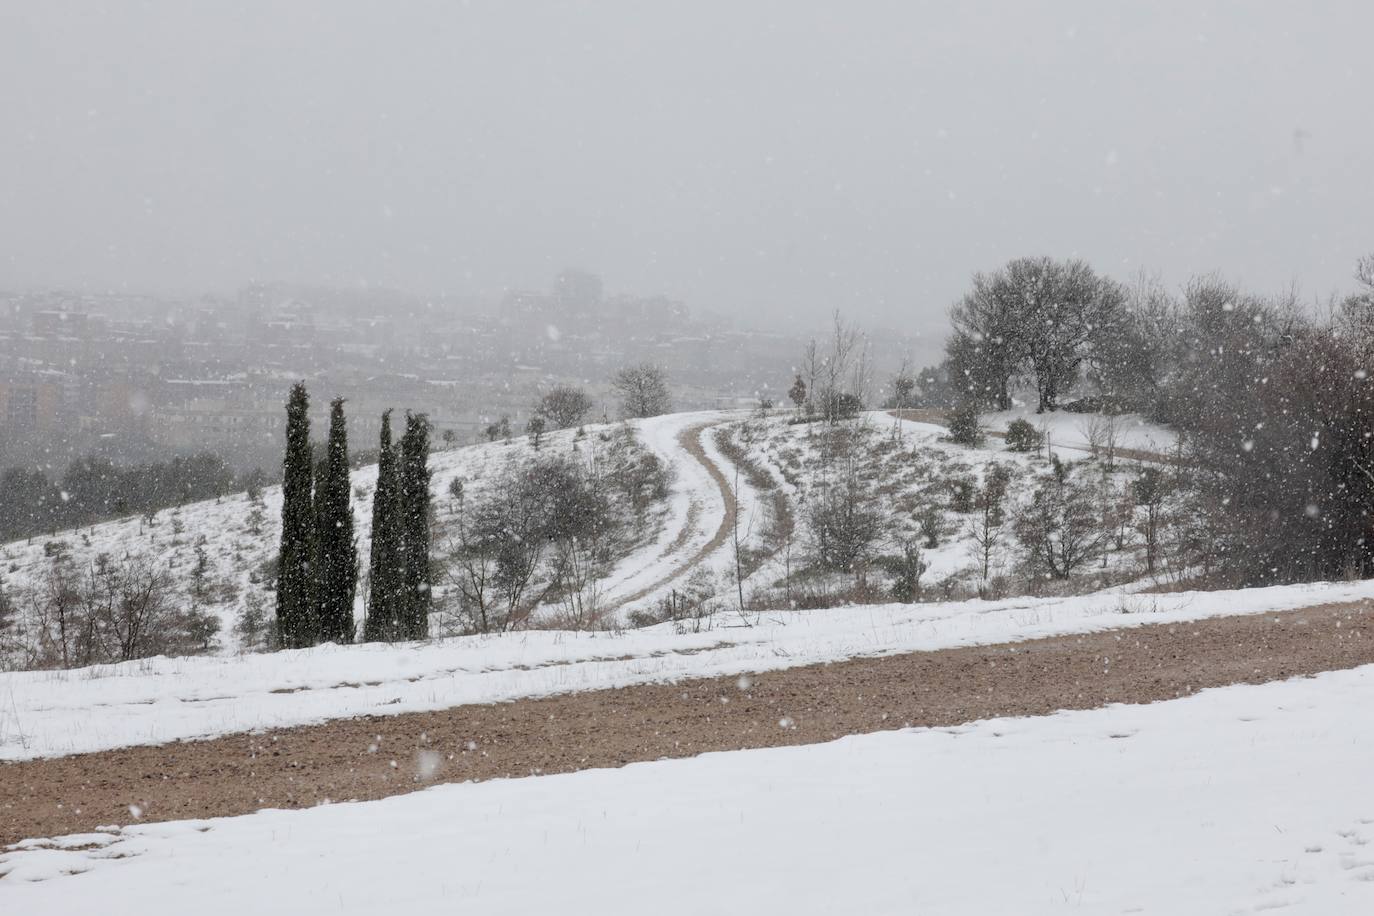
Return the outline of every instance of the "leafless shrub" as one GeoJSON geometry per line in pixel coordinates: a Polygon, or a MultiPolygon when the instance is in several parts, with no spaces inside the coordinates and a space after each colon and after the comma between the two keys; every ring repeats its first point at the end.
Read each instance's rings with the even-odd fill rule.
{"type": "Polygon", "coordinates": [[[33,668],[70,667],[129,660],[159,654],[192,654],[212,648],[219,620],[192,603],[182,604],[174,599],[173,579],[166,565],[132,553],[117,559],[103,553],[79,570],[64,556],[55,557],[38,580],[27,589],[19,606],[22,619],[19,624],[21,665],[33,668]]]}
{"type": "Polygon", "coordinates": [[[981,579],[985,582],[989,579],[994,557],[1004,541],[1004,531],[1007,522],[1005,502],[1011,477],[1009,470],[1001,465],[993,465],[986,473],[983,483],[973,498],[972,537],[972,550],[981,572],[981,579]]]}
{"type": "Polygon", "coordinates": [[[588,629],[599,625],[602,619],[603,609],[598,566],[593,545],[574,537],[562,543],[558,550],[558,578],[561,588],[560,606],[562,611],[557,621],[560,628],[575,629],[588,629]]]}
{"type": "Polygon", "coordinates": [[[629,623],[635,627],[649,626],[672,621],[678,632],[701,632],[712,628],[716,615],[727,606],[718,596],[718,584],[708,570],[700,567],[690,576],[682,587],[673,589],[650,608],[632,611],[629,616],[629,623]]]}
{"type": "Polygon", "coordinates": [[[1111,414],[1105,415],[1094,415],[1082,423],[1079,428],[1087,443],[1092,457],[1102,459],[1106,471],[1114,472],[1120,433],[1120,422],[1118,417],[1111,414]]]}

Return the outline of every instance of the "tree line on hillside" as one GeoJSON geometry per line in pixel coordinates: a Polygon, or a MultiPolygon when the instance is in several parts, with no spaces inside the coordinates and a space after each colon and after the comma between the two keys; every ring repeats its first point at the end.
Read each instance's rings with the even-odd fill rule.
{"type": "Polygon", "coordinates": [[[944,365],[920,374],[927,405],[951,407],[966,436],[977,436],[977,412],[1009,409],[1018,390],[1032,392],[1038,412],[1067,408],[1112,413],[1135,412],[1175,428],[1183,441],[1178,458],[1201,515],[1199,564],[1242,585],[1369,575],[1374,572],[1374,388],[1374,259],[1357,264],[1355,292],[1314,309],[1304,309],[1293,294],[1261,297],[1214,276],[1194,279],[1177,296],[1147,278],[1128,286],[1101,276],[1081,261],[1022,258],[993,273],[976,275],[971,290],[953,309],[944,365]]]}
{"type": "MultiPolygon", "coordinates": [[[[331,401],[330,424],[324,453],[317,462],[310,439],[309,396],[304,383],[296,383],[289,394],[283,476],[282,526],[276,586],[277,641],[283,648],[301,648],[328,641],[346,643],[355,639],[354,609],[359,569],[350,493],[347,433],[343,398],[331,401]]],[[[401,441],[393,443],[389,410],[383,416],[378,448],[379,462],[378,481],[373,494],[369,593],[363,635],[366,640],[421,639],[428,635],[430,596],[430,473],[428,467],[430,424],[425,415],[408,413],[401,441]]]]}
{"type": "Polygon", "coordinates": [[[236,475],[222,458],[210,453],[200,453],[149,464],[122,466],[96,455],[85,456],[71,463],[59,479],[54,480],[38,468],[8,467],[0,477],[0,540],[15,540],[135,514],[144,515],[191,502],[222,497],[226,494],[263,485],[263,476],[260,471],[236,475]]]}
{"type": "MultiPolygon", "coordinates": [[[[625,419],[646,418],[670,412],[672,400],[666,371],[649,361],[621,368],[611,379],[610,386],[619,402],[620,414],[625,419]]],[[[533,407],[524,430],[537,447],[544,433],[580,426],[586,421],[594,407],[593,399],[581,388],[561,383],[543,393],[533,407]]],[[[488,441],[510,440],[516,432],[509,415],[503,415],[485,427],[484,434],[488,441]]]]}

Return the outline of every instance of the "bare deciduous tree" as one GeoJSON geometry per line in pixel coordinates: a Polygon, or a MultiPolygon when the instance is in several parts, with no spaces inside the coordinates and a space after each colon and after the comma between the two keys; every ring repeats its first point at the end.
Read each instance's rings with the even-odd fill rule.
{"type": "Polygon", "coordinates": [[[1080,431],[1088,445],[1090,453],[1103,461],[1104,469],[1109,473],[1114,471],[1120,434],[1120,419],[1114,414],[1092,415],[1080,425],[1080,431]]]}
{"type": "Polygon", "coordinates": [[[628,418],[643,418],[661,415],[670,409],[671,401],[666,374],[661,367],[646,362],[621,369],[612,379],[611,386],[620,400],[622,415],[628,418]]]}
{"type": "Polygon", "coordinates": [[[985,582],[989,578],[993,559],[1003,540],[1006,521],[1005,503],[1011,472],[1003,465],[993,465],[986,471],[984,480],[974,497],[974,512],[972,523],[973,552],[980,566],[981,577],[985,582]]]}
{"type": "Polygon", "coordinates": [[[189,654],[207,650],[218,627],[218,619],[195,607],[180,608],[173,600],[173,582],[169,569],[142,555],[129,554],[118,560],[101,553],[83,570],[76,570],[65,555],[58,555],[40,578],[25,591],[22,662],[27,667],[78,667],[99,663],[130,660],[157,654],[189,654]]]}
{"type": "Polygon", "coordinates": [[[127,660],[155,653],[155,644],[152,638],[161,626],[167,623],[172,611],[170,598],[171,578],[165,570],[156,567],[141,558],[129,557],[118,567],[109,566],[97,576],[92,575],[91,590],[105,596],[104,609],[119,660],[127,660]]]}
{"type": "Polygon", "coordinates": [[[805,413],[808,419],[812,418],[817,411],[818,383],[821,376],[821,358],[817,341],[812,337],[804,349],[799,377],[805,377],[804,395],[805,399],[805,413]]]}
{"type": "Polygon", "coordinates": [[[599,623],[603,611],[602,597],[594,546],[577,537],[568,539],[559,546],[557,563],[559,580],[562,592],[560,602],[563,613],[562,624],[572,629],[586,629],[599,623]]]}
{"type": "Polygon", "coordinates": [[[535,409],[535,415],[544,418],[550,428],[555,430],[574,427],[582,423],[593,407],[592,400],[582,389],[566,385],[559,385],[551,389],[543,395],[535,409]]]}
{"type": "Polygon", "coordinates": [[[1146,569],[1152,575],[1156,570],[1160,553],[1161,528],[1164,522],[1164,506],[1168,491],[1168,479],[1164,471],[1153,467],[1143,467],[1130,487],[1136,511],[1134,515],[1136,528],[1144,542],[1146,569]]]}
{"type": "Polygon", "coordinates": [[[820,390],[812,389],[824,419],[832,425],[855,414],[867,402],[870,392],[872,371],[868,339],[856,323],[845,322],[837,310],[832,317],[832,328],[827,350],[820,358],[819,371],[820,390]]]}

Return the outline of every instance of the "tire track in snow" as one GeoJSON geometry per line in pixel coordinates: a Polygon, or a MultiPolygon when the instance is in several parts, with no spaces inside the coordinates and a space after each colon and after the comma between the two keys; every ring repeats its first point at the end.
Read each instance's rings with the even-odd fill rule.
{"type": "MultiPolygon", "coordinates": [[[[702,437],[707,431],[721,425],[724,420],[713,420],[686,427],[676,438],[677,445],[706,471],[720,493],[723,507],[719,523],[709,539],[688,557],[678,562],[665,575],[625,597],[615,600],[606,609],[606,613],[614,613],[633,603],[641,600],[687,575],[726,542],[733,527],[738,509],[736,497],[724,472],[707,454],[702,443],[702,437]]],[[[700,517],[702,504],[694,498],[685,523],[669,550],[679,550],[688,543],[700,517]]]]}

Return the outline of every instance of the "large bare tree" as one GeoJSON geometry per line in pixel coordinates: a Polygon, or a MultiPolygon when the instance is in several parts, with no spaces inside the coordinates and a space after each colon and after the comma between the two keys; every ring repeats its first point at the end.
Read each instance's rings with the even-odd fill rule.
{"type": "Polygon", "coordinates": [[[654,364],[646,362],[622,368],[612,379],[611,386],[620,399],[622,415],[628,418],[640,418],[657,416],[668,412],[671,406],[671,398],[664,369],[654,364]]]}

